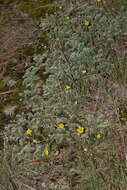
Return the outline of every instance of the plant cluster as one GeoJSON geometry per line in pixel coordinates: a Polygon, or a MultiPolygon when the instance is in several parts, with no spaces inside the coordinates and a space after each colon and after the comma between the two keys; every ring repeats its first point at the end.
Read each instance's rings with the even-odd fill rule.
{"type": "Polygon", "coordinates": [[[120,113],[126,112],[125,97],[126,91],[125,86],[127,81],[126,68],[126,53],[125,48],[126,44],[127,20],[126,1],[117,2],[119,6],[119,10],[107,1],[96,0],[89,3],[85,1],[75,1],[65,2],[60,6],[58,11],[42,20],[40,25],[45,32],[48,40],[48,46],[41,55],[35,56],[33,65],[27,69],[23,79],[23,83],[26,90],[21,94],[24,104],[24,110],[21,114],[16,116],[15,120],[6,127],[5,134],[5,148],[4,150],[5,158],[11,160],[9,167],[15,171],[10,174],[12,178],[17,175],[15,183],[21,185],[22,179],[26,183],[30,184],[25,178],[27,173],[38,174],[45,173],[48,178],[47,189],[53,186],[53,190],[81,189],[83,190],[88,189],[101,189],[105,190],[110,189],[125,189],[126,185],[126,171],[125,166],[126,162],[125,137],[126,114],[122,115],[122,123],[120,113]],[[10,153],[12,157],[9,159],[10,153]]]}

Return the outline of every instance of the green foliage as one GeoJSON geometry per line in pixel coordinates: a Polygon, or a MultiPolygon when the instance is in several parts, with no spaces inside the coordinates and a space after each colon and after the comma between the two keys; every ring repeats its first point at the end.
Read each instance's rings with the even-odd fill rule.
{"type": "MultiPolygon", "coordinates": [[[[123,127],[120,121],[120,116],[117,110],[119,94],[118,88],[123,87],[127,80],[125,70],[125,53],[122,52],[125,48],[127,13],[123,4],[118,12],[114,14],[113,10],[107,11],[108,3],[103,3],[99,5],[95,3],[91,4],[77,1],[77,3],[63,4],[61,10],[50,16],[42,20],[42,28],[48,38],[49,47],[40,55],[34,57],[34,65],[27,69],[23,79],[23,84],[26,89],[21,95],[24,102],[24,112],[16,117],[15,121],[8,125],[5,131],[5,151],[8,146],[12,148],[13,160],[16,166],[28,161],[47,157],[49,160],[46,167],[50,180],[54,185],[54,189],[91,189],[125,189],[126,185],[126,177],[125,161],[122,157],[125,151],[120,143],[125,137],[124,130],[119,132],[119,126],[123,127]],[[62,156],[62,163],[55,164],[57,154],[58,161],[64,152],[66,156],[62,156]],[[50,172],[52,167],[53,175],[60,171],[61,174],[57,174],[55,180],[53,180],[50,172]],[[63,165],[62,171],[58,168],[55,172],[56,165],[63,165]],[[65,176],[65,188],[62,182],[58,181],[65,176]],[[44,154],[45,149],[49,151],[49,155],[44,154]],[[27,134],[27,129],[31,129],[31,134],[27,134]],[[115,89],[114,84],[119,87],[115,89]],[[70,157],[74,154],[73,158],[70,157]]],[[[22,165],[22,170],[30,172],[38,172],[38,165],[28,165],[22,165]]],[[[39,169],[40,173],[45,171],[44,162],[39,169]]],[[[124,96],[121,96],[122,101],[125,101],[124,96]]],[[[16,169],[18,176],[19,165],[16,169]]]]}

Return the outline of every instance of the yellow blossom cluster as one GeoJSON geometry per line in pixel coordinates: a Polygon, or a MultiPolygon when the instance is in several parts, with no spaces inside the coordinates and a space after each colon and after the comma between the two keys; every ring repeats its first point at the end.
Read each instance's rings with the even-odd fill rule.
{"type": "Polygon", "coordinates": [[[61,6],[59,6],[60,11],[62,9],[64,8],[61,6]]]}
{"type": "Polygon", "coordinates": [[[85,26],[89,26],[90,24],[91,23],[87,20],[84,20],[84,24],[85,26]]]}
{"type": "Polygon", "coordinates": [[[65,88],[65,90],[69,90],[71,87],[72,86],[66,85],[65,88]]]}
{"type": "Polygon", "coordinates": [[[82,149],[85,151],[83,152],[88,152],[88,149],[86,148],[82,149]]]}
{"type": "Polygon", "coordinates": [[[85,69],[81,71],[83,72],[82,73],[84,74],[88,71],[85,69]]]}
{"type": "Polygon", "coordinates": [[[78,126],[76,130],[78,133],[82,134],[84,131],[84,127],[80,126],[78,126]]]}
{"type": "Polygon", "coordinates": [[[101,134],[97,134],[96,137],[98,139],[100,139],[102,137],[101,134]]]}
{"type": "Polygon", "coordinates": [[[46,156],[50,155],[49,154],[49,152],[47,148],[45,150],[44,148],[43,154],[46,156]]]}
{"type": "Polygon", "coordinates": [[[57,126],[60,128],[64,128],[66,126],[62,123],[61,123],[57,126]]]}
{"type": "Polygon", "coordinates": [[[26,132],[27,135],[31,135],[32,134],[32,130],[31,129],[27,129],[26,132]]]}

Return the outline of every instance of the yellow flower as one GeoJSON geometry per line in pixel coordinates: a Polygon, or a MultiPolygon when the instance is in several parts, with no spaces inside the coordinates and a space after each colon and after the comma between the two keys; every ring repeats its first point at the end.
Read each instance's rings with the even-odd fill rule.
{"type": "Polygon", "coordinates": [[[96,137],[98,139],[100,139],[102,137],[101,134],[97,134],[96,137]]]}
{"type": "Polygon", "coordinates": [[[49,154],[49,152],[47,148],[46,149],[45,148],[43,152],[44,154],[44,155],[48,156],[49,154]]]}
{"type": "Polygon", "coordinates": [[[101,2],[103,0],[96,0],[97,2],[101,2]]]}
{"type": "Polygon", "coordinates": [[[84,24],[85,26],[89,26],[90,22],[88,20],[84,20],[84,24]]]}
{"type": "Polygon", "coordinates": [[[82,73],[85,74],[87,72],[84,68],[84,70],[82,70],[82,73]]]}
{"type": "Polygon", "coordinates": [[[32,135],[30,134],[32,134],[32,130],[31,129],[27,129],[26,134],[32,135]]]}
{"type": "Polygon", "coordinates": [[[71,18],[68,16],[65,18],[68,20],[71,18]]]}
{"type": "Polygon", "coordinates": [[[84,152],[87,152],[89,150],[86,148],[84,148],[84,152]]]}
{"type": "Polygon", "coordinates": [[[62,9],[64,7],[60,6],[59,9],[62,9]]]}
{"type": "Polygon", "coordinates": [[[71,88],[71,86],[67,85],[65,86],[65,90],[67,90],[71,88]]]}
{"type": "Polygon", "coordinates": [[[36,143],[40,143],[41,142],[35,139],[33,139],[33,143],[38,144],[36,143]]]}
{"type": "Polygon", "coordinates": [[[84,132],[84,127],[79,126],[76,130],[77,132],[81,134],[82,133],[84,132]]]}
{"type": "Polygon", "coordinates": [[[88,153],[86,154],[88,157],[92,157],[94,155],[92,153],[88,153]]]}
{"type": "Polygon", "coordinates": [[[62,123],[57,126],[60,128],[64,128],[65,127],[63,123],[62,123]]]}
{"type": "Polygon", "coordinates": [[[77,99],[74,103],[76,106],[78,103],[77,99]]]}

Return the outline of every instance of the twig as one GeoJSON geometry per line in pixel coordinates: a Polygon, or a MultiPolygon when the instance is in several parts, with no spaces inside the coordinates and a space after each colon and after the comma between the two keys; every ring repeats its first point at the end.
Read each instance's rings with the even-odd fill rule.
{"type": "Polygon", "coordinates": [[[9,93],[17,92],[17,90],[8,90],[10,91],[0,92],[0,95],[11,94],[9,93]]]}
{"type": "Polygon", "coordinates": [[[127,128],[118,128],[117,131],[127,131],[127,128]]]}
{"type": "Polygon", "coordinates": [[[43,162],[43,161],[46,162],[50,160],[47,158],[39,158],[41,159],[30,160],[24,163],[21,163],[24,165],[36,163],[43,162]]]}

